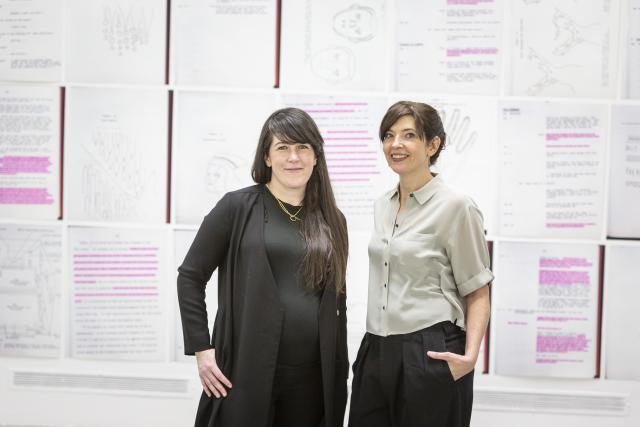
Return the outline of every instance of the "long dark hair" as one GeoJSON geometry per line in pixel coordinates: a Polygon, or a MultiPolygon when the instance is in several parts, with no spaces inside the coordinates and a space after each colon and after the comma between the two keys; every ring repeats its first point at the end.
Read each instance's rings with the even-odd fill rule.
{"type": "Polygon", "coordinates": [[[265,184],[271,181],[272,169],[265,164],[274,136],[286,143],[309,143],[314,151],[317,161],[306,187],[303,203],[305,212],[300,231],[306,243],[306,252],[303,259],[302,272],[306,286],[311,290],[321,290],[328,283],[333,282],[338,293],[344,292],[348,247],[347,225],[337,207],[331,185],[323,147],[324,141],[313,119],[305,112],[297,108],[285,108],[276,111],[267,119],[262,128],[252,168],[252,178],[256,183],[265,184]]]}
{"type": "Polygon", "coordinates": [[[384,140],[384,136],[397,120],[404,116],[410,116],[414,119],[417,131],[421,133],[420,137],[425,143],[429,143],[437,136],[440,140],[440,144],[435,154],[429,158],[430,164],[435,164],[441,152],[445,148],[446,142],[446,134],[444,130],[443,124],[437,110],[428,104],[410,101],[398,101],[390,107],[385,114],[381,122],[379,133],[380,141],[384,140]]]}

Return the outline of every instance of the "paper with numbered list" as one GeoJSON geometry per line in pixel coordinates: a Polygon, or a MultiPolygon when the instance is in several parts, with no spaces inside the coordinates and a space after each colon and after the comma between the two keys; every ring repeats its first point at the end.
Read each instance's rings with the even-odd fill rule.
{"type": "Polygon", "coordinates": [[[511,42],[508,69],[510,95],[557,97],[614,97],[616,90],[618,26],[619,2],[608,0],[597,0],[585,2],[561,2],[550,0],[523,0],[510,2],[510,25],[509,38],[511,42]]]}
{"type": "Polygon", "coordinates": [[[576,244],[509,242],[501,242],[496,247],[494,268],[496,275],[493,286],[492,303],[493,312],[492,317],[493,330],[495,373],[500,375],[577,378],[593,378],[597,371],[599,283],[599,246],[591,244],[576,244]]]}
{"type": "Polygon", "coordinates": [[[397,90],[406,91],[418,90],[440,93],[475,94],[498,95],[500,72],[503,53],[502,45],[503,2],[499,0],[433,0],[429,1],[411,0],[396,1],[395,86],[397,90]]]}
{"type": "Polygon", "coordinates": [[[153,84],[160,85],[165,82],[166,64],[166,20],[167,7],[164,1],[150,0],[67,0],[66,43],[66,80],[71,82],[153,84]]]}
{"type": "Polygon", "coordinates": [[[61,293],[62,289],[62,228],[58,225],[43,225],[11,224],[0,224],[0,302],[0,356],[40,357],[60,357],[62,348],[61,329],[62,317],[61,293]]]}
{"type": "Polygon", "coordinates": [[[177,0],[172,2],[172,53],[174,74],[173,79],[175,84],[192,86],[201,85],[221,87],[270,88],[276,83],[276,64],[277,0],[177,0]]]}
{"type": "Polygon", "coordinates": [[[499,141],[499,233],[504,236],[600,239],[603,233],[605,144],[607,140],[607,106],[603,104],[504,101],[499,104],[498,126],[500,130],[499,141]]]}
{"type": "Polygon", "coordinates": [[[62,80],[63,0],[32,0],[28,1],[5,1],[0,7],[0,81],[43,82],[58,82],[62,80]]]}
{"type": "Polygon", "coordinates": [[[386,33],[387,6],[384,0],[371,0],[346,2],[338,0],[309,0],[305,1],[285,0],[282,4],[281,75],[280,82],[282,88],[291,89],[335,90],[383,90],[385,86],[387,57],[386,33]]]}
{"type": "Polygon", "coordinates": [[[255,184],[251,177],[251,171],[260,132],[265,121],[277,107],[277,100],[273,94],[225,93],[185,91],[176,91],[174,99],[173,173],[172,171],[175,221],[184,224],[199,224],[225,193],[255,184]]]}
{"type": "Polygon", "coordinates": [[[164,89],[140,89],[82,88],[73,87],[67,90],[66,100],[65,178],[66,216],[72,220],[161,223],[166,222],[167,200],[168,125],[168,95],[164,89]]]}
{"type": "Polygon", "coordinates": [[[0,217],[4,218],[50,220],[56,220],[60,215],[60,127],[61,119],[59,87],[41,86],[0,86],[0,110],[2,114],[0,118],[0,217]]]}
{"type": "Polygon", "coordinates": [[[610,165],[608,227],[608,235],[612,237],[627,238],[640,238],[640,105],[613,105],[612,110],[612,117],[610,149],[610,165]]]}
{"type": "Polygon", "coordinates": [[[165,287],[167,282],[166,271],[167,242],[165,229],[140,229],[77,227],[70,227],[68,231],[68,273],[70,285],[70,335],[71,358],[102,360],[159,361],[164,359],[166,340],[164,309],[165,287]]]}
{"type": "Polygon", "coordinates": [[[637,312],[634,302],[640,299],[640,245],[622,245],[612,244],[606,246],[604,297],[605,303],[604,313],[605,319],[604,342],[605,377],[608,379],[626,381],[633,380],[640,381],[640,368],[637,363],[637,356],[640,351],[640,328],[634,320],[637,312]]]}

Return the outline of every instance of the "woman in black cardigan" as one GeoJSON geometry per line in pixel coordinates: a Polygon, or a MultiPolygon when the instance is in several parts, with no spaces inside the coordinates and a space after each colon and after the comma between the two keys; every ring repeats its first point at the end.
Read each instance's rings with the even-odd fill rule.
{"type": "Polygon", "coordinates": [[[275,112],[266,120],[261,133],[251,174],[257,185],[227,193],[205,218],[183,263],[178,270],[178,293],[184,336],[186,354],[196,355],[203,390],[196,418],[196,426],[248,427],[253,426],[317,426],[342,427],[346,400],[346,382],[348,371],[346,332],[345,274],[348,248],[346,224],[336,205],[329,179],[321,135],[312,119],[302,109],[286,108],[275,112]],[[205,287],[215,269],[218,269],[218,307],[213,332],[210,338],[205,303],[205,287]]]}

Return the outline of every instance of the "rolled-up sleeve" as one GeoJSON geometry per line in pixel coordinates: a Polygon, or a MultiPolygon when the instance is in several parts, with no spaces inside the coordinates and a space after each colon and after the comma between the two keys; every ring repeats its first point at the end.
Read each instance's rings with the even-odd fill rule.
{"type": "Polygon", "coordinates": [[[489,268],[490,264],[487,245],[484,233],[483,220],[482,214],[475,204],[469,199],[461,208],[452,234],[447,245],[447,251],[449,256],[456,285],[461,296],[465,296],[490,283],[494,277],[489,268]]]}
{"type": "Polygon", "coordinates": [[[229,207],[229,198],[227,194],[217,204],[209,214],[205,217],[183,262],[178,269],[177,290],[183,330],[185,354],[192,355],[196,352],[212,348],[211,338],[209,332],[205,298],[205,288],[213,273],[223,261],[228,250],[231,228],[231,215],[229,207]]]}

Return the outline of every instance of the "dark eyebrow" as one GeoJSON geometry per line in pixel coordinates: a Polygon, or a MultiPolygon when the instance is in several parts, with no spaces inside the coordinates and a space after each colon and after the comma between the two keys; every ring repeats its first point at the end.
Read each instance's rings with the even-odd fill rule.
{"type": "Polygon", "coordinates": [[[274,143],[274,145],[278,144],[285,145],[290,145],[305,144],[305,143],[293,141],[294,140],[278,140],[278,141],[274,143]]]}
{"type": "MultiPolygon", "coordinates": [[[[414,131],[415,133],[416,129],[414,128],[403,128],[405,129],[401,129],[400,132],[410,131],[414,131]]],[[[390,129],[385,132],[386,133],[391,132],[391,133],[395,132],[391,129],[390,129]]]]}

